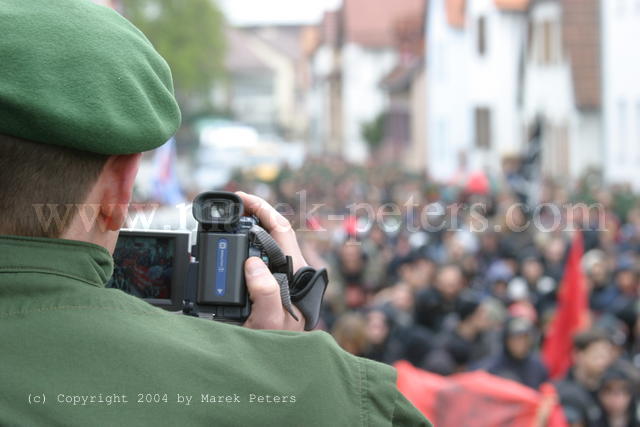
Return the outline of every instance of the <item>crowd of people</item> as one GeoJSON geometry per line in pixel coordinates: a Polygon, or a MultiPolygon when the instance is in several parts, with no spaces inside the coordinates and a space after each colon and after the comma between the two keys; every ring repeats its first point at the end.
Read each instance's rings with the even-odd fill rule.
{"type": "Polygon", "coordinates": [[[296,172],[285,168],[273,183],[260,182],[248,175],[238,175],[226,188],[252,191],[271,201],[293,223],[309,264],[328,267],[331,281],[326,294],[321,327],[332,333],[338,343],[349,352],[389,364],[405,359],[416,366],[443,376],[480,369],[536,389],[552,380],[539,352],[556,309],[557,294],[562,281],[566,258],[574,233],[582,233],[584,244],[582,266],[589,295],[589,327],[574,337],[572,365],[565,378],[554,380],[567,420],[574,426],[637,426],[636,398],[640,381],[640,306],[638,298],[640,247],[640,201],[628,187],[607,188],[591,175],[569,188],[567,183],[548,181],[526,187],[506,162],[503,177],[488,177],[483,174],[461,174],[454,182],[434,183],[426,175],[404,173],[399,167],[373,164],[358,168],[338,158],[315,158],[296,172]]]}

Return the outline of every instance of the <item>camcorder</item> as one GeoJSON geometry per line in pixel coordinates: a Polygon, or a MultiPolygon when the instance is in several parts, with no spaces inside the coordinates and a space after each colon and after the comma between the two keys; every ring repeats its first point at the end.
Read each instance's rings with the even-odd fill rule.
{"type": "Polygon", "coordinates": [[[305,330],[312,330],[318,322],[321,303],[328,281],[326,270],[304,267],[293,273],[292,258],[284,255],[274,240],[260,225],[258,219],[253,216],[245,216],[242,200],[235,193],[221,192],[204,192],[194,199],[192,209],[193,215],[198,224],[195,244],[189,249],[190,231],[121,230],[114,253],[115,271],[107,286],[121,290],[164,309],[190,315],[239,324],[243,323],[251,314],[251,304],[244,276],[244,264],[247,258],[255,256],[262,259],[276,278],[279,285],[283,306],[293,317],[297,318],[292,309],[292,303],[305,315],[305,330]]]}

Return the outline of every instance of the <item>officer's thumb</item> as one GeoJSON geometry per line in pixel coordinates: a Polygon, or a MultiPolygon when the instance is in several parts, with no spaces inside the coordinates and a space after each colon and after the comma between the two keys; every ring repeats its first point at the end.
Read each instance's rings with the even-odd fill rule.
{"type": "Polygon", "coordinates": [[[245,276],[248,290],[252,304],[250,320],[249,325],[253,327],[268,329],[280,327],[278,324],[272,324],[282,317],[283,310],[282,305],[279,286],[275,278],[271,273],[265,263],[260,259],[256,257],[250,257],[245,263],[245,276]]]}

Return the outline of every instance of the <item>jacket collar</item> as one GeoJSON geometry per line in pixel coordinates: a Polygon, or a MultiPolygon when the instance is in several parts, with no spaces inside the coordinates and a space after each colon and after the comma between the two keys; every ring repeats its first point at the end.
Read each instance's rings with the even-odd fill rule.
{"type": "Polygon", "coordinates": [[[91,243],[61,239],[39,238],[0,235],[0,276],[4,273],[38,273],[58,275],[73,279],[98,287],[104,287],[113,272],[113,257],[105,248],[91,243]]]}

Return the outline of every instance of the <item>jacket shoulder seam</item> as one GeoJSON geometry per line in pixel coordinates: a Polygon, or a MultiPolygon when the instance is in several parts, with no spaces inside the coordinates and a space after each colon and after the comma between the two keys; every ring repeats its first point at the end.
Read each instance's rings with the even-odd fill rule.
{"type": "Polygon", "coordinates": [[[68,278],[82,282],[97,287],[101,287],[102,285],[96,282],[88,280],[78,276],[62,272],[58,270],[45,268],[40,268],[13,266],[4,266],[0,268],[0,274],[4,274],[37,273],[52,275],[68,278]]]}
{"type": "Polygon", "coordinates": [[[144,311],[137,312],[116,307],[111,307],[99,305],[69,305],[65,306],[60,306],[46,307],[38,309],[21,310],[10,312],[0,313],[0,319],[29,314],[57,311],[71,310],[78,309],[83,310],[92,309],[114,311],[124,312],[125,313],[135,315],[148,315],[157,314],[156,311],[144,311]]]}

